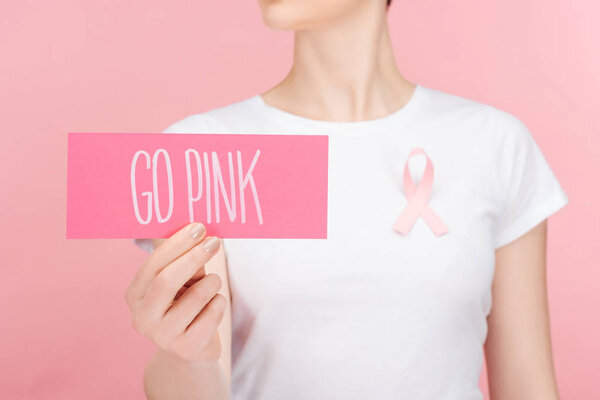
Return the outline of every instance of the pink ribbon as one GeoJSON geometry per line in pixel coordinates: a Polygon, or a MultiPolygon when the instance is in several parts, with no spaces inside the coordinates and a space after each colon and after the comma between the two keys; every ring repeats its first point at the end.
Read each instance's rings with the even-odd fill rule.
{"type": "Polygon", "coordinates": [[[412,227],[420,215],[437,237],[448,232],[448,228],[428,204],[428,200],[432,190],[434,171],[433,164],[428,156],[422,148],[416,147],[411,150],[405,162],[403,178],[404,190],[408,203],[394,224],[393,229],[402,234],[406,234],[412,227]],[[408,162],[411,157],[417,155],[425,155],[426,159],[426,165],[423,176],[417,188],[410,175],[408,162]]]}

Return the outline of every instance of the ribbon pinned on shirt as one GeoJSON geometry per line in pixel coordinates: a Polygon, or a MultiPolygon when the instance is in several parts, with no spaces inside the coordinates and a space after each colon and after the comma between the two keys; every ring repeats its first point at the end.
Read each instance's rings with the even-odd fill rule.
{"type": "Polygon", "coordinates": [[[428,204],[429,197],[432,191],[434,172],[433,164],[424,150],[420,147],[416,147],[411,150],[405,162],[403,178],[404,191],[408,202],[406,206],[394,224],[393,229],[402,234],[406,234],[412,227],[420,215],[437,237],[448,232],[448,228],[445,224],[428,204]],[[417,188],[410,174],[408,162],[411,157],[416,155],[424,155],[426,158],[426,164],[422,179],[421,179],[417,188]]]}

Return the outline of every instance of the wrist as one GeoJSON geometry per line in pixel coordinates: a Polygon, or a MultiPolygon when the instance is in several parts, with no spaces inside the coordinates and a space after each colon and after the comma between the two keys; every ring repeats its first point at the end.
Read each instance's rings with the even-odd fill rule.
{"type": "Polygon", "coordinates": [[[162,360],[170,366],[170,367],[182,370],[195,371],[204,371],[213,370],[216,368],[220,368],[220,362],[216,359],[204,359],[193,360],[181,358],[174,354],[160,348],[157,349],[156,357],[162,360]]]}

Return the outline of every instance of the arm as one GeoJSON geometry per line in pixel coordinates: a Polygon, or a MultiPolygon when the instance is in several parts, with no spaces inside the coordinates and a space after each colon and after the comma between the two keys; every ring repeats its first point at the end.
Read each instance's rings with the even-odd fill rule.
{"type": "Polygon", "coordinates": [[[491,400],[507,400],[534,399],[557,400],[559,396],[555,379],[552,355],[546,281],[546,252],[547,220],[545,220],[516,240],[501,247],[496,250],[496,267],[492,290],[492,307],[488,320],[488,335],[484,347],[486,355],[489,387],[491,400]]]}

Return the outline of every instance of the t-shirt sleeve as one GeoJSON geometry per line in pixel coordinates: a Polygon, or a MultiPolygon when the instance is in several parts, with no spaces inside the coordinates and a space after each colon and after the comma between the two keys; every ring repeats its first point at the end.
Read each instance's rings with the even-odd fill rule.
{"type": "Polygon", "coordinates": [[[494,243],[496,249],[513,241],[521,236],[566,205],[569,199],[527,126],[512,114],[504,113],[505,120],[508,124],[504,128],[500,153],[499,168],[502,210],[497,221],[494,237],[494,243]]]}
{"type": "MultiPolygon", "coordinates": [[[[207,125],[200,120],[200,115],[196,114],[177,121],[165,129],[162,133],[207,133],[207,125]]],[[[154,249],[151,238],[136,238],[132,240],[136,246],[148,253],[152,253],[154,249]]]]}
{"type": "Polygon", "coordinates": [[[152,253],[154,249],[153,246],[151,239],[141,238],[135,238],[133,243],[144,251],[148,253],[152,253]]]}

